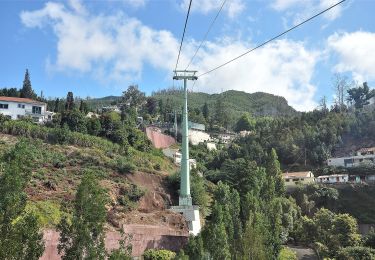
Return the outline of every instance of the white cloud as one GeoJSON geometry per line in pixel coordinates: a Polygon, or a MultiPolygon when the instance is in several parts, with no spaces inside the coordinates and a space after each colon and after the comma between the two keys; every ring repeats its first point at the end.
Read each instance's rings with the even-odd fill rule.
{"type": "MultiPolygon", "coordinates": [[[[197,1],[193,1],[192,3],[191,10],[193,12],[198,12],[203,14],[207,14],[210,12],[219,10],[223,2],[222,0],[201,0],[197,1]]],[[[223,12],[227,12],[225,13],[231,18],[233,18],[240,14],[245,8],[245,1],[243,0],[229,0],[231,1],[226,1],[226,2],[223,7],[223,12]]],[[[190,0],[183,0],[180,6],[183,10],[187,10],[189,5],[190,0]]]]}
{"type": "Polygon", "coordinates": [[[328,45],[329,49],[338,55],[338,62],[334,69],[337,72],[351,72],[354,79],[359,82],[375,80],[375,33],[360,31],[349,33],[335,33],[328,38],[328,45]]]}
{"type": "MultiPolygon", "coordinates": [[[[32,28],[51,27],[57,38],[57,50],[56,59],[52,56],[48,58],[48,68],[63,72],[72,72],[81,73],[99,80],[109,85],[129,83],[141,79],[144,66],[150,66],[157,70],[170,75],[176,60],[180,40],[167,30],[156,30],[144,25],[141,21],[127,16],[120,12],[114,15],[99,15],[87,13],[83,14],[73,6],[65,6],[60,3],[47,3],[42,9],[30,12],[26,11],[21,13],[21,18],[24,25],[32,28]]],[[[314,97],[316,89],[311,82],[315,66],[319,58],[320,52],[308,50],[303,42],[297,42],[290,40],[279,40],[258,50],[223,68],[199,79],[197,83],[199,90],[211,93],[216,93],[222,90],[234,89],[249,92],[261,91],[285,97],[293,107],[299,110],[309,110],[315,107],[314,97]]],[[[198,69],[201,73],[230,59],[249,49],[254,44],[236,39],[226,37],[211,42],[207,42],[198,54],[190,69],[198,69]]],[[[198,42],[194,40],[187,40],[184,45],[179,68],[184,68],[195,51],[198,42]]]]}
{"type": "MultiPolygon", "coordinates": [[[[339,2],[339,0],[302,0],[304,1],[298,0],[273,0],[271,4],[272,8],[280,12],[287,11],[286,16],[291,19],[293,26],[299,23],[317,13],[339,2]]],[[[340,17],[343,10],[343,4],[340,4],[323,14],[323,17],[328,21],[332,21],[340,17]]]]}
{"type": "MultiPolygon", "coordinates": [[[[306,111],[315,108],[317,104],[314,100],[314,96],[317,88],[310,83],[313,75],[315,66],[319,58],[319,53],[314,51],[307,50],[302,42],[296,42],[289,40],[279,40],[256,51],[218,70],[198,79],[196,86],[199,90],[211,93],[216,93],[222,90],[233,89],[244,91],[250,93],[260,91],[282,96],[288,100],[289,104],[298,110],[306,111]]],[[[199,55],[201,72],[208,70],[231,59],[246,51],[250,46],[242,42],[226,42],[222,43],[209,43],[207,48],[199,55]]]]}
{"type": "Polygon", "coordinates": [[[124,2],[129,5],[133,6],[135,8],[144,7],[146,4],[146,0],[121,0],[124,2]]]}
{"type": "Polygon", "coordinates": [[[144,63],[148,63],[156,68],[172,69],[174,60],[177,55],[178,41],[169,31],[156,31],[142,24],[138,19],[130,18],[120,12],[115,15],[110,15],[106,16],[100,15],[81,15],[73,7],[71,11],[61,4],[51,2],[46,4],[44,8],[40,10],[29,12],[22,12],[21,17],[22,23],[28,27],[36,27],[51,26],[58,39],[57,48],[57,55],[55,64],[51,63],[48,67],[55,66],[55,70],[69,70],[83,72],[90,72],[96,75],[104,75],[106,79],[120,81],[131,78],[139,78],[141,74],[144,63]]]}

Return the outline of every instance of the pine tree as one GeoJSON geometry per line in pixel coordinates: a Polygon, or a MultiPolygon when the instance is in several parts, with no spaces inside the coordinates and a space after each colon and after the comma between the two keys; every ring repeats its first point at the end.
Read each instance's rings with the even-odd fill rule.
{"type": "Polygon", "coordinates": [[[78,188],[76,195],[73,216],[71,223],[65,218],[63,218],[58,226],[58,230],[60,231],[60,238],[58,248],[59,252],[63,255],[62,259],[66,260],[81,259],[105,259],[104,236],[105,238],[104,225],[106,222],[106,210],[105,206],[107,198],[106,197],[105,192],[100,186],[98,181],[91,172],[86,172],[78,188]]]}
{"type": "Polygon", "coordinates": [[[54,109],[53,111],[56,113],[59,112],[60,108],[59,110],[60,103],[60,99],[58,98],[55,100],[54,109]]]}
{"type": "Polygon", "coordinates": [[[209,109],[207,102],[206,101],[202,108],[202,113],[207,123],[207,120],[208,122],[210,112],[209,109]]]}
{"type": "Polygon", "coordinates": [[[65,109],[66,110],[71,111],[69,110],[74,110],[75,106],[73,92],[68,92],[66,100],[65,109]]]}
{"type": "Polygon", "coordinates": [[[30,76],[27,68],[25,74],[25,75],[23,83],[23,86],[21,90],[20,91],[20,96],[21,98],[25,98],[36,99],[36,95],[32,88],[31,82],[30,80],[30,76]]]}
{"type": "Polygon", "coordinates": [[[282,196],[285,192],[285,186],[284,181],[282,177],[282,173],[280,167],[280,163],[279,163],[277,154],[275,150],[276,149],[272,149],[270,157],[268,161],[267,168],[267,175],[271,176],[274,180],[274,184],[275,194],[277,197],[282,196]]]}

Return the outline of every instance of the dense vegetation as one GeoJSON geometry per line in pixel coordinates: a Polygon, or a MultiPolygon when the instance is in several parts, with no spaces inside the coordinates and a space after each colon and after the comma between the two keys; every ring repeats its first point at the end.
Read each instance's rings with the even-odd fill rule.
{"type": "MultiPolygon", "coordinates": [[[[353,143],[358,139],[371,141],[375,139],[375,109],[365,108],[373,94],[365,85],[351,88],[348,92],[352,106],[346,106],[342,100],[329,110],[324,104],[319,109],[305,113],[297,113],[286,105],[285,99],[257,93],[252,95],[231,91],[218,95],[191,93],[192,106],[189,113],[193,121],[206,124],[209,129],[232,128],[238,132],[246,130],[246,135],[236,138],[231,144],[211,152],[203,145],[192,147],[191,156],[197,159],[198,165],[191,178],[193,203],[200,206],[204,224],[202,231],[198,236],[190,238],[185,248],[177,254],[163,250],[149,250],[143,255],[147,259],[287,259],[295,256],[282,246],[289,242],[313,246],[321,256],[342,259],[371,259],[375,257],[373,232],[364,238],[359,235],[357,229],[357,218],[362,221],[371,216],[361,213],[359,207],[343,208],[338,199],[343,194],[344,202],[350,203],[350,195],[330,187],[315,185],[300,187],[292,194],[286,194],[282,174],[282,170],[313,169],[322,173],[339,172],[343,169],[330,169],[322,167],[326,159],[340,149],[348,135],[353,143]],[[277,106],[268,107],[271,102],[277,106]]],[[[53,121],[43,125],[35,125],[28,119],[12,121],[0,115],[0,133],[19,137],[20,143],[1,146],[0,189],[4,195],[0,200],[0,249],[6,248],[3,259],[37,259],[43,251],[40,230],[43,225],[57,227],[61,232],[59,248],[65,259],[128,259],[131,251],[126,234],[120,248],[111,252],[106,252],[103,241],[106,221],[119,228],[113,212],[127,212],[135,208],[138,200],[144,195],[144,191],[135,185],[128,182],[124,176],[137,169],[151,174],[168,173],[167,184],[171,190],[179,191],[179,175],[169,161],[162,157],[161,152],[151,147],[136,117],[141,116],[148,122],[158,121],[165,122],[171,121],[170,113],[177,108],[182,96],[180,91],[161,91],[150,97],[139,91],[137,86],[130,86],[116,102],[121,112],[103,112],[86,118],[87,112],[91,110],[88,102],[75,100],[72,92],[68,93],[66,99],[49,102],[56,114],[53,121]],[[27,202],[26,191],[35,196],[27,202]],[[54,196],[43,195],[48,189],[54,196]]],[[[370,173],[373,168],[366,166],[365,170],[370,173]]]]}

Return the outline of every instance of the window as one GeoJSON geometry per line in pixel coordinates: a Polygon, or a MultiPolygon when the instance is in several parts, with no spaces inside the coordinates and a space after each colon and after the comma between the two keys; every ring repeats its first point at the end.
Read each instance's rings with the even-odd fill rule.
{"type": "Polygon", "coordinates": [[[41,107],[35,106],[33,106],[32,109],[32,113],[35,114],[41,114],[41,107]]]}
{"type": "Polygon", "coordinates": [[[1,104],[0,102],[0,109],[8,109],[9,105],[7,104],[1,104]]]}
{"type": "Polygon", "coordinates": [[[23,104],[18,104],[18,108],[25,108],[25,105],[23,104]]]}

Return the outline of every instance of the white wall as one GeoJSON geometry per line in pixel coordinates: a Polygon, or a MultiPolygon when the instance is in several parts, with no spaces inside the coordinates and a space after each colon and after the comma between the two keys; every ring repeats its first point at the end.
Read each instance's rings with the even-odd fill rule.
{"type": "Polygon", "coordinates": [[[33,118],[35,117],[38,122],[42,122],[44,120],[44,116],[46,111],[46,104],[34,103],[36,104],[28,103],[23,103],[7,101],[0,101],[0,104],[8,104],[8,109],[1,109],[0,107],[0,113],[11,117],[12,120],[18,119],[18,116],[30,116],[33,118]],[[32,114],[32,107],[35,106],[41,107],[41,114],[39,115],[32,114]],[[17,106],[21,105],[21,107],[17,106]]]}
{"type": "Polygon", "coordinates": [[[208,133],[200,131],[193,130],[189,130],[189,142],[193,145],[198,145],[198,144],[209,140],[210,139],[210,135],[208,133]]]}

